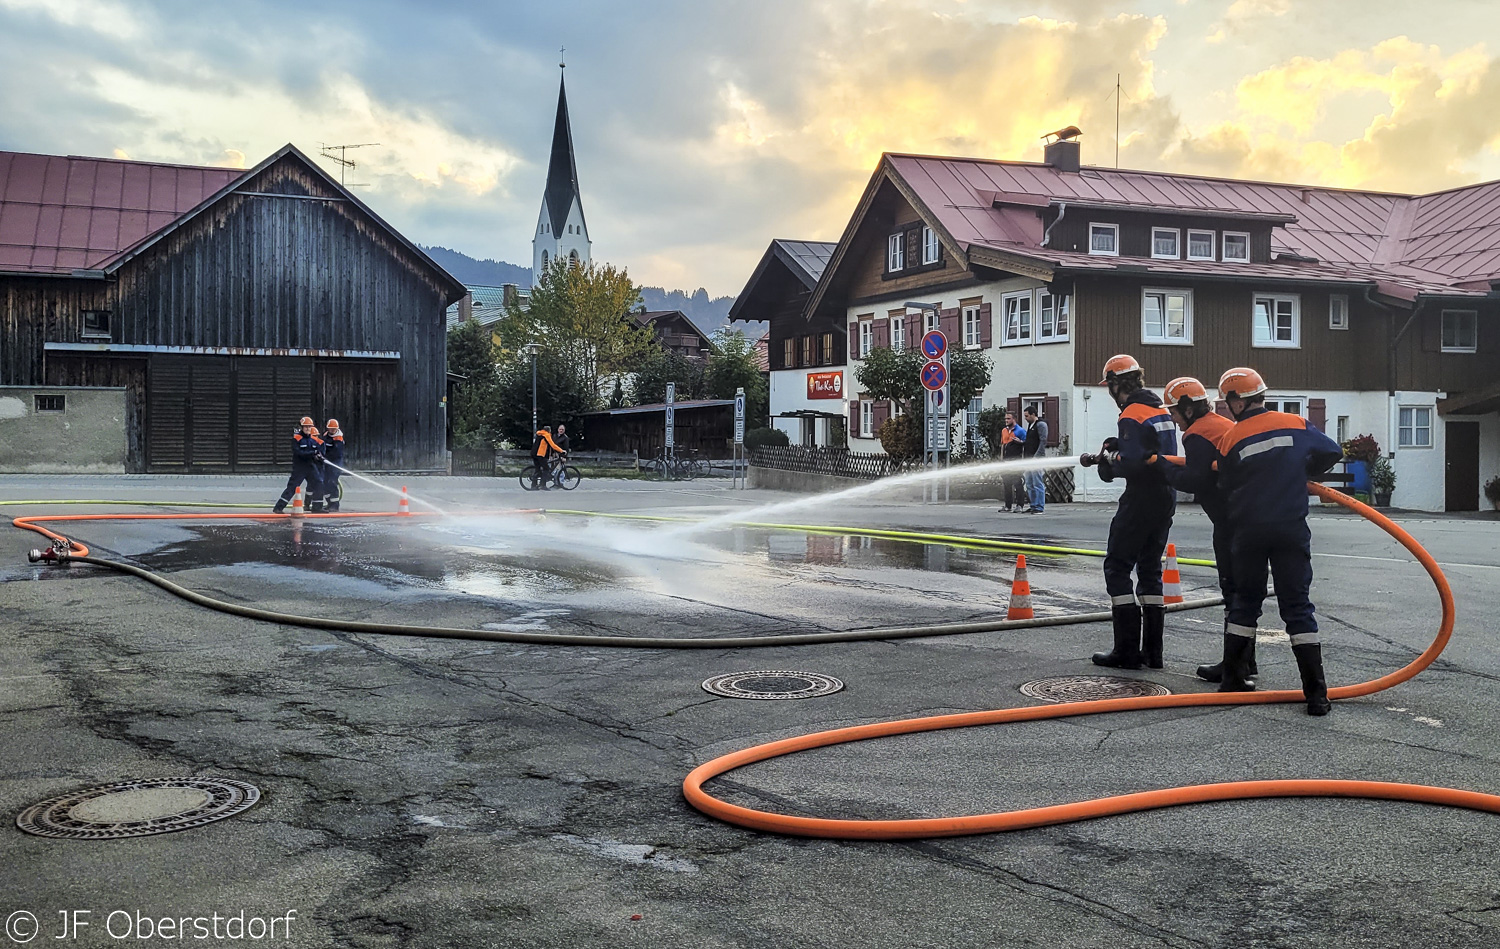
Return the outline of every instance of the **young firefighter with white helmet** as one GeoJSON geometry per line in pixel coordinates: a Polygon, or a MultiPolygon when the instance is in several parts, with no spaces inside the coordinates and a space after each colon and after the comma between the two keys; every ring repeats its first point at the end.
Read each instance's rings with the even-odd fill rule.
{"type": "Polygon", "coordinates": [[[1330,470],[1343,456],[1340,446],[1299,416],[1265,409],[1266,384],[1257,371],[1236,367],[1222,374],[1218,388],[1236,422],[1220,440],[1219,486],[1224,495],[1231,526],[1234,598],[1226,626],[1220,691],[1251,691],[1256,687],[1247,681],[1249,660],[1266,592],[1267,566],[1274,581],[1279,610],[1290,639],[1302,681],[1309,715],[1325,715],[1330,710],[1314,607],[1309,597],[1312,578],[1307,482],[1330,470]]]}
{"type": "Polygon", "coordinates": [[[1108,483],[1121,476],[1128,482],[1110,526],[1104,569],[1106,588],[1111,598],[1114,644],[1110,652],[1093,654],[1092,661],[1097,665],[1127,669],[1162,668],[1162,639],[1165,615],[1162,580],[1162,559],[1175,508],[1175,493],[1152,457],[1176,454],[1176,429],[1158,397],[1145,387],[1142,367],[1132,355],[1113,355],[1105,364],[1101,382],[1121,409],[1116,436],[1106,440],[1099,455],[1083,455],[1079,462],[1085,466],[1098,465],[1100,478],[1108,483]],[[1131,588],[1132,569],[1136,577],[1135,593],[1131,588]]]}
{"type": "MultiPolygon", "coordinates": [[[[1225,630],[1233,598],[1231,531],[1225,499],[1218,482],[1219,443],[1234,423],[1215,411],[1207,390],[1197,378],[1180,377],[1169,382],[1164,391],[1164,399],[1173,420],[1182,431],[1183,457],[1162,456],[1158,463],[1169,484],[1176,490],[1193,495],[1213,525],[1212,541],[1220,587],[1225,606],[1225,630]]],[[[1208,682],[1221,681],[1222,662],[1198,667],[1197,674],[1208,682]]],[[[1251,676],[1258,674],[1254,659],[1254,643],[1252,639],[1246,672],[1251,676]]]]}
{"type": "Polygon", "coordinates": [[[321,506],[322,492],[320,473],[323,442],[311,417],[303,417],[300,421],[298,430],[293,433],[294,447],[293,468],[285,489],[273,508],[274,513],[282,513],[294,496],[296,488],[306,482],[307,486],[306,496],[310,510],[321,506]]]}
{"type": "Polygon", "coordinates": [[[339,512],[342,493],[340,481],[345,454],[345,440],[337,419],[331,418],[327,421],[324,433],[323,456],[329,464],[323,465],[323,495],[327,513],[339,512]]]}

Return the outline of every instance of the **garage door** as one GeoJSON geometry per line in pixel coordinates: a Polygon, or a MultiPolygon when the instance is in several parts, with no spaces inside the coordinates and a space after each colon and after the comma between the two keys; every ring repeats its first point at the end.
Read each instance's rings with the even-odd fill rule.
{"type": "Polygon", "coordinates": [[[312,360],[245,357],[160,357],[152,358],[147,382],[147,465],[149,471],[273,471],[289,465],[291,458],[291,437],[298,419],[311,410],[312,360]]]}

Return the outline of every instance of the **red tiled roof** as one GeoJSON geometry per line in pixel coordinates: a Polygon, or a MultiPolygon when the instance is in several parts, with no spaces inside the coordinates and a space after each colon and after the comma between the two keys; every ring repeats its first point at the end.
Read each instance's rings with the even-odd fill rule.
{"type": "Polygon", "coordinates": [[[53,156],[0,151],[0,271],[46,274],[67,274],[76,269],[94,269],[155,233],[247,173],[242,169],[201,167],[94,158],[53,156]]]}
{"type": "Polygon", "coordinates": [[[893,170],[964,250],[976,245],[1070,267],[1093,269],[1146,269],[1151,272],[1296,277],[1306,279],[1375,281],[1425,293],[1487,291],[1489,279],[1500,278],[1500,181],[1421,196],[1090,167],[1068,173],[1046,164],[892,154],[886,156],[893,170]],[[1283,261],[1262,265],[1093,257],[1043,248],[1040,203],[1071,203],[1154,211],[1177,211],[1276,221],[1271,235],[1275,252],[1316,259],[1308,264],[1283,261]]]}

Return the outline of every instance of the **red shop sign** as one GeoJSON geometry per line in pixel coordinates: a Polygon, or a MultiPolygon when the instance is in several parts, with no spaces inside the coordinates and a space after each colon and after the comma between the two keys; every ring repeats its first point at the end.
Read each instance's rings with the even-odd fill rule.
{"type": "Polygon", "coordinates": [[[843,398],[842,372],[823,372],[819,373],[808,373],[807,378],[807,399],[839,399],[843,398]]]}

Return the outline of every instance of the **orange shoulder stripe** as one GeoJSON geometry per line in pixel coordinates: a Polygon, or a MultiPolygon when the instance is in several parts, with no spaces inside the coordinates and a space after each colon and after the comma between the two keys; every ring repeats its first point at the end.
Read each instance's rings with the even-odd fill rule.
{"type": "Polygon", "coordinates": [[[1132,403],[1120,413],[1120,417],[1143,423],[1148,423],[1168,414],[1166,408],[1154,407],[1138,403],[1132,403]]]}
{"type": "Polygon", "coordinates": [[[1220,446],[1221,453],[1227,455],[1234,447],[1247,438],[1272,431],[1293,429],[1306,430],[1306,421],[1300,417],[1286,413],[1268,411],[1236,423],[1221,437],[1220,446]]]}
{"type": "Polygon", "coordinates": [[[1226,433],[1234,427],[1234,422],[1215,413],[1211,413],[1196,420],[1187,430],[1184,434],[1191,434],[1199,436],[1217,445],[1226,433]]]}

